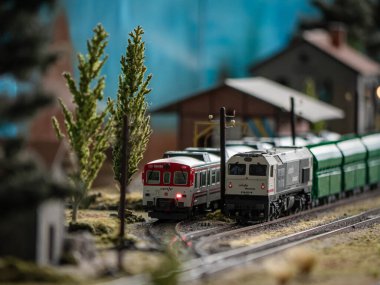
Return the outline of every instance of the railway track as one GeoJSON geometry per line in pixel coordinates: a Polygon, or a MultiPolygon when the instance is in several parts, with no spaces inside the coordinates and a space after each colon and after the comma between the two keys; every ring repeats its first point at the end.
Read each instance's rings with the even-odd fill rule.
{"type": "Polygon", "coordinates": [[[181,275],[181,282],[188,282],[208,276],[222,271],[227,269],[260,259],[287,249],[313,240],[327,237],[336,234],[351,231],[355,229],[367,227],[372,224],[380,222],[380,209],[369,210],[358,215],[342,219],[320,226],[265,242],[249,246],[226,251],[191,260],[183,264],[181,275]]]}
{"type": "Polygon", "coordinates": [[[181,239],[180,238],[176,229],[177,228],[179,223],[169,222],[153,221],[155,222],[150,223],[147,228],[147,234],[153,242],[163,250],[164,249],[174,243],[181,239]]]}
{"type": "Polygon", "coordinates": [[[294,221],[307,218],[339,207],[352,204],[354,202],[358,202],[380,196],[379,190],[373,192],[369,192],[336,201],[332,203],[321,206],[316,207],[311,209],[286,216],[275,220],[263,223],[258,223],[253,225],[242,227],[237,227],[231,230],[221,231],[208,236],[198,236],[199,241],[193,244],[193,250],[198,257],[210,255],[206,248],[207,244],[213,244],[225,238],[231,239],[235,236],[241,236],[242,234],[253,233],[267,229],[271,229],[282,225],[287,222],[294,221]]]}

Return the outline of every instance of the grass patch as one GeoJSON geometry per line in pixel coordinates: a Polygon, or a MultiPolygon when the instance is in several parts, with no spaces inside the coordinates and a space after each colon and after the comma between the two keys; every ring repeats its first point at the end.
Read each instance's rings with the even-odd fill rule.
{"type": "Polygon", "coordinates": [[[57,272],[53,269],[48,267],[40,267],[33,263],[24,261],[11,257],[0,259],[0,283],[14,283],[27,282],[63,284],[78,284],[78,281],[71,277],[67,275],[57,272]]]}
{"type": "MultiPolygon", "coordinates": [[[[78,222],[74,223],[70,222],[70,209],[66,213],[68,228],[68,232],[74,232],[87,231],[95,236],[95,241],[98,247],[110,247],[114,246],[117,241],[117,237],[119,230],[119,220],[118,215],[116,211],[85,210],[80,210],[78,213],[78,222]]],[[[132,224],[138,222],[145,222],[145,219],[140,215],[135,214],[134,211],[126,210],[126,219],[125,217],[126,224],[132,224]]],[[[126,241],[127,244],[131,244],[131,240],[134,238],[127,237],[128,241],[126,241]]]]}
{"type": "MultiPolygon", "coordinates": [[[[120,196],[118,191],[113,191],[101,189],[96,190],[92,190],[88,197],[86,201],[87,208],[95,210],[108,210],[117,211],[119,207],[119,202],[120,196]]],[[[142,203],[142,194],[139,192],[133,192],[126,195],[126,208],[132,210],[143,210],[142,203]]]]}
{"type": "Polygon", "coordinates": [[[211,212],[206,215],[206,219],[216,221],[229,222],[229,223],[233,222],[233,220],[229,218],[222,213],[220,209],[217,210],[213,212],[211,212]]]}

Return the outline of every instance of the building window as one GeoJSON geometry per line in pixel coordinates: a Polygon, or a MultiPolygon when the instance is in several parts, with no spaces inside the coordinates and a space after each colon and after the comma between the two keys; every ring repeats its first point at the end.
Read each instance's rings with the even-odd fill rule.
{"type": "Polygon", "coordinates": [[[322,83],[319,90],[319,94],[320,100],[325,101],[323,102],[331,103],[333,98],[333,85],[331,80],[329,79],[324,79],[322,83]]]}

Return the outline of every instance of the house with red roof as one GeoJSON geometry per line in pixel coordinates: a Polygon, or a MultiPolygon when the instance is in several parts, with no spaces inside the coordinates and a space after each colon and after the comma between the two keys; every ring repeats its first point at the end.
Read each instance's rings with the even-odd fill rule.
{"type": "Polygon", "coordinates": [[[291,42],[289,46],[277,54],[253,66],[250,71],[255,76],[262,76],[302,92],[307,92],[308,84],[312,83],[313,90],[320,100],[324,101],[344,111],[346,117],[327,122],[328,129],[341,133],[364,133],[380,129],[380,103],[376,93],[380,83],[380,65],[360,52],[350,47],[346,41],[346,31],[341,25],[335,25],[329,31],[321,30],[314,30],[304,31],[301,35],[291,42]]]}

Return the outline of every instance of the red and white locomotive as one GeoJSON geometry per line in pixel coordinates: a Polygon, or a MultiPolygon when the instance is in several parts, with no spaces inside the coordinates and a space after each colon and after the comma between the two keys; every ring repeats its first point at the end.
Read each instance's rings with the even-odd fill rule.
{"type": "Polygon", "coordinates": [[[210,208],[217,208],[220,197],[220,157],[206,152],[175,151],[165,152],[163,159],[159,159],[146,164],[142,175],[143,183],[143,206],[150,217],[161,219],[183,219],[192,216],[195,211],[210,208]]]}

